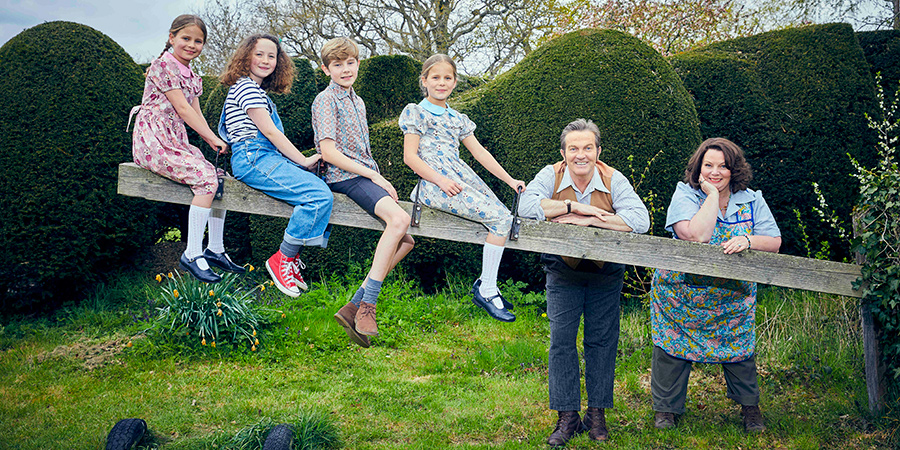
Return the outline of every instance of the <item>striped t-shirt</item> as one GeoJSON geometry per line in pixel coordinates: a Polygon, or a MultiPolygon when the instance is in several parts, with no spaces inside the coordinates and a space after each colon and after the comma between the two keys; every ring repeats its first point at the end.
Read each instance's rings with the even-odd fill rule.
{"type": "Polygon", "coordinates": [[[226,141],[235,142],[250,138],[256,137],[258,129],[246,112],[252,108],[264,108],[271,113],[268,107],[268,99],[266,93],[258,84],[248,77],[242,77],[230,88],[227,94],[223,110],[225,121],[225,127],[228,136],[222,136],[226,141]]]}

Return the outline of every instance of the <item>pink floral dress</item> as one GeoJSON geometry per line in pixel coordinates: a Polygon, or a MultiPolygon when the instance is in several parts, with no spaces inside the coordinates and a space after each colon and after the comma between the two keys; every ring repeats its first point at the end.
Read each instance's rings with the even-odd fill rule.
{"type": "Polygon", "coordinates": [[[199,148],[189,143],[184,122],[164,93],[179,88],[183,93],[189,104],[202,94],[202,79],[187,67],[179,62],[168,51],[152,62],[147,73],[142,104],[131,109],[131,115],[136,115],[133,133],[133,159],[136,164],[162,176],[183,184],[189,185],[195,195],[215,194],[217,183],[216,170],[212,164],[206,160],[199,148]]]}

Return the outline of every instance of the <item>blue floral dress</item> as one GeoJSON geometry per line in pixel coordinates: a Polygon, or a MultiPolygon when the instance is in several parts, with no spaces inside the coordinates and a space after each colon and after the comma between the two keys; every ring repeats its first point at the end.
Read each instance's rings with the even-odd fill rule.
{"type": "Polygon", "coordinates": [[[442,108],[424,100],[418,104],[408,104],[401,113],[398,124],[404,134],[415,134],[420,136],[418,156],[434,170],[463,186],[462,192],[452,197],[443,192],[436,184],[423,180],[411,192],[410,199],[414,199],[418,188],[421,202],[426,206],[448,212],[484,224],[494,235],[505,236],[509,233],[513,218],[510,212],[484,182],[459,156],[459,142],[472,135],[476,126],[466,115],[449,108],[442,108]]]}
{"type": "MultiPolygon", "coordinates": [[[[691,274],[660,269],[654,272],[651,290],[651,317],[653,342],[671,356],[691,361],[710,363],[728,363],[744,361],[755,353],[755,333],[756,283],[691,274]]],[[[780,232],[760,192],[745,190],[732,194],[725,217],[720,214],[709,244],[718,245],[736,236],[749,235],[780,236],[780,232]]],[[[667,229],[672,230],[672,224],[682,220],[689,220],[699,209],[706,197],[702,191],[680,182],[667,216],[667,229]]]]}

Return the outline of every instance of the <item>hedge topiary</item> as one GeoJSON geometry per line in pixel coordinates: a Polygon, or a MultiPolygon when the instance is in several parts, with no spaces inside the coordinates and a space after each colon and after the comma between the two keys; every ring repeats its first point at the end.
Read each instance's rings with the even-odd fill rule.
{"type": "Polygon", "coordinates": [[[422,63],[408,56],[402,55],[384,55],[367,58],[361,61],[357,81],[354,86],[355,91],[366,103],[367,119],[370,124],[378,122],[387,118],[398,116],[403,109],[408,103],[420,101],[422,97],[418,82],[422,63]]]}
{"type": "Polygon", "coordinates": [[[144,73],[122,48],[105,35],[87,26],[69,22],[48,22],[23,31],[0,48],[0,134],[0,207],[4,218],[0,223],[0,274],[0,296],[3,308],[33,307],[43,299],[45,307],[67,300],[76,300],[80,290],[101,279],[104,273],[130,261],[134,250],[155,240],[157,204],[116,194],[117,164],[131,160],[131,134],[125,131],[129,108],[140,103],[144,73]]]}
{"type": "Polygon", "coordinates": [[[882,31],[861,32],[855,33],[866,59],[870,66],[870,72],[874,75],[880,71],[882,75],[882,85],[887,93],[896,91],[900,80],[900,30],[880,30],[882,31]]]}
{"type": "Polygon", "coordinates": [[[819,243],[831,241],[830,248],[840,247],[837,256],[846,256],[847,247],[830,238],[835,233],[821,222],[811,208],[819,205],[810,183],[818,182],[830,204],[841,217],[848,217],[856,198],[856,182],[850,176],[849,153],[868,166],[874,155],[874,137],[867,128],[863,113],[874,111],[874,84],[862,51],[850,26],[844,23],[783,30],[716,43],[700,49],[671,57],[670,61],[694,96],[704,138],[718,136],[730,138],[743,148],[755,172],[751,188],[762,190],[775,215],[783,236],[782,252],[806,256],[826,251],[819,243]],[[803,223],[797,221],[793,209],[799,209],[803,223]],[[804,243],[804,226],[809,245],[804,243]]]}

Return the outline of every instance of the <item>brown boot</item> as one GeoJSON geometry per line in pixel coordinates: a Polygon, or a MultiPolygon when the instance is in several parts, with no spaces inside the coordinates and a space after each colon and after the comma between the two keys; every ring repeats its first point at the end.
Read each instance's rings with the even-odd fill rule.
{"type": "Polygon", "coordinates": [[[368,302],[361,302],[358,310],[356,314],[356,331],[362,335],[373,336],[377,336],[378,334],[376,319],[376,305],[368,302]]]}
{"type": "Polygon", "coordinates": [[[368,337],[360,334],[356,331],[355,325],[356,315],[358,311],[358,307],[351,302],[347,302],[334,316],[335,320],[344,328],[351,341],[364,348],[370,347],[370,343],[368,337]]]}
{"type": "Polygon", "coordinates": [[[559,411],[557,424],[555,429],[546,442],[552,447],[560,447],[565,446],[568,441],[577,434],[584,431],[583,425],[580,417],[578,411],[559,411]]]}
{"type": "Polygon", "coordinates": [[[675,414],[670,412],[655,412],[654,424],[655,428],[660,429],[667,429],[675,427],[675,414]]]}
{"type": "Polygon", "coordinates": [[[586,412],[583,422],[583,426],[588,431],[589,439],[596,441],[606,441],[610,437],[606,426],[605,415],[605,410],[601,408],[589,407],[586,412]]]}
{"type": "Polygon", "coordinates": [[[743,417],[743,423],[746,432],[762,432],[766,430],[763,417],[758,406],[755,405],[751,406],[742,405],[741,413],[743,417]]]}

